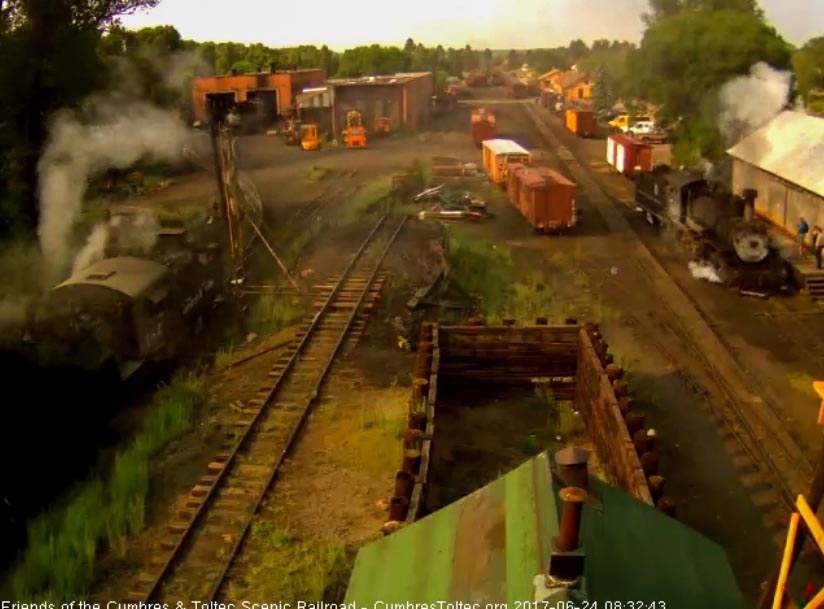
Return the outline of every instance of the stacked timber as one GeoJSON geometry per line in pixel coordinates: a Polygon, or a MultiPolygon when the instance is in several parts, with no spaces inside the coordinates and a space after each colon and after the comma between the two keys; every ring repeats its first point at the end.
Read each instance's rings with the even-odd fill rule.
{"type": "Polygon", "coordinates": [[[520,385],[527,384],[538,378],[544,379],[559,400],[571,400],[574,396],[577,356],[579,338],[577,325],[557,325],[515,326],[513,320],[504,320],[503,326],[484,326],[477,320],[464,326],[452,326],[440,328],[438,334],[441,357],[438,370],[439,377],[446,379],[452,384],[485,382],[520,385]]]}
{"type": "Polygon", "coordinates": [[[583,378],[581,366],[598,366],[602,381],[599,387],[582,387],[580,382],[575,390],[582,392],[578,397],[583,405],[591,405],[585,415],[598,449],[611,457],[610,461],[618,465],[617,472],[623,486],[637,497],[655,505],[656,509],[675,517],[675,503],[671,498],[664,496],[664,480],[659,474],[659,458],[656,449],[656,430],[647,427],[645,414],[634,407],[628,384],[622,368],[616,364],[596,324],[586,324],[583,330],[585,340],[579,360],[578,379],[583,378]],[[587,352],[595,356],[588,359],[587,352]]]}
{"type": "Polygon", "coordinates": [[[418,515],[426,481],[431,450],[431,439],[434,434],[434,406],[436,397],[437,375],[439,361],[438,330],[435,324],[427,322],[422,325],[418,346],[407,420],[407,427],[404,438],[402,465],[396,475],[394,494],[389,503],[389,521],[383,526],[383,533],[388,534],[415,520],[418,515]]]}

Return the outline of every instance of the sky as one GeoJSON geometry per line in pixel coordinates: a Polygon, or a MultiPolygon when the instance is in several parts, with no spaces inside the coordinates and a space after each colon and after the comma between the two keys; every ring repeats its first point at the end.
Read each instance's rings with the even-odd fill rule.
{"type": "MultiPolygon", "coordinates": [[[[131,28],[159,25],[173,25],[184,38],[201,41],[254,43],[259,42],[271,47],[286,47],[301,44],[325,45],[337,51],[363,44],[393,44],[402,46],[409,37],[428,46],[461,47],[469,43],[473,48],[517,49],[561,46],[578,37],[588,43],[601,38],[639,42],[643,28],[640,17],[648,5],[647,0],[410,0],[315,0],[310,3],[260,0],[162,0],[156,8],[124,17],[123,24],[131,28]]],[[[824,0],[759,0],[767,17],[786,40],[799,46],[812,37],[824,35],[824,0]]]]}

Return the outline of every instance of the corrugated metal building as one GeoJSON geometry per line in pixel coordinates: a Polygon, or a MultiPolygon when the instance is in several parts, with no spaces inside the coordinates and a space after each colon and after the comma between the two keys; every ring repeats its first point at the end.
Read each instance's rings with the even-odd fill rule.
{"type": "Polygon", "coordinates": [[[785,111],[727,151],[732,158],[732,175],[733,189],[739,193],[745,188],[757,189],[756,212],[784,230],[793,234],[799,217],[804,217],[810,225],[824,226],[824,119],[811,116],[795,111],[785,111]]]}
{"type": "Polygon", "coordinates": [[[377,117],[385,116],[390,118],[392,129],[396,130],[403,126],[413,129],[426,128],[431,116],[434,81],[432,72],[400,73],[391,76],[374,76],[355,79],[333,79],[326,82],[330,92],[329,99],[333,134],[337,135],[345,127],[347,111],[359,110],[363,116],[364,126],[368,131],[372,131],[377,117]]]}
{"type": "MultiPolygon", "coordinates": [[[[483,488],[359,550],[344,602],[360,607],[392,606],[409,602],[431,607],[440,602],[480,603],[479,607],[506,607],[533,606],[535,576],[548,572],[552,540],[559,535],[560,488],[551,480],[550,456],[545,452],[483,488]]],[[[589,489],[597,504],[584,504],[580,535],[584,556],[584,583],[590,607],[690,607],[706,609],[741,609],[743,602],[723,547],[617,488],[590,475],[589,489]]],[[[547,607],[574,606],[548,602],[547,607]]]]}
{"type": "Polygon", "coordinates": [[[193,100],[194,120],[204,122],[208,118],[206,102],[209,97],[225,98],[229,103],[258,100],[262,102],[266,119],[272,120],[294,109],[297,96],[306,88],[323,86],[326,76],[323,69],[277,70],[271,67],[269,72],[252,74],[206,77],[198,78],[193,81],[193,100]]]}
{"type": "Polygon", "coordinates": [[[300,119],[305,123],[313,123],[318,125],[321,133],[332,133],[332,111],[334,96],[334,92],[333,88],[325,86],[306,89],[296,97],[296,102],[300,119]]]}

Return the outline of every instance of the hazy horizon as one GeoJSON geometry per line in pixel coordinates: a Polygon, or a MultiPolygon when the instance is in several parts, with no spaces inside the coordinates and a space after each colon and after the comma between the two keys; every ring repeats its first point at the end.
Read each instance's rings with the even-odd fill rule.
{"type": "MultiPolygon", "coordinates": [[[[218,0],[163,0],[156,8],[122,18],[124,25],[130,28],[172,24],[186,39],[218,42],[261,43],[271,47],[287,47],[303,44],[326,45],[337,52],[359,45],[377,44],[403,46],[408,37],[429,46],[488,48],[502,50],[564,46],[574,39],[581,39],[590,44],[597,39],[640,41],[643,29],[641,14],[648,9],[648,0],[456,0],[449,2],[434,0],[417,0],[413,15],[387,10],[385,0],[351,0],[346,3],[321,1],[308,16],[298,3],[275,7],[250,0],[233,0],[227,13],[225,3],[218,0]]],[[[759,0],[767,18],[787,41],[798,47],[810,38],[824,34],[824,3],[801,0],[759,0]]]]}

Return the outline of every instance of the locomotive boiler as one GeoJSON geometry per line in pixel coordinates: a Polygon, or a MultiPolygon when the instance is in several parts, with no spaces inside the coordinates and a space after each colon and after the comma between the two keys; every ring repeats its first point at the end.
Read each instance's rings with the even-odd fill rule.
{"type": "Polygon", "coordinates": [[[694,261],[710,264],[720,281],[726,285],[743,289],[780,289],[787,283],[789,275],[786,263],[770,239],[766,223],[754,215],[754,203],[758,192],[747,188],[739,195],[730,192],[721,184],[694,173],[673,170],[665,167],[637,176],[635,206],[651,223],[674,229],[680,240],[691,252],[694,261]]]}
{"type": "Polygon", "coordinates": [[[121,379],[127,378],[145,363],[174,359],[182,355],[202,331],[209,315],[223,300],[222,262],[218,242],[198,242],[182,227],[158,227],[149,252],[137,256],[126,239],[113,236],[104,257],[90,264],[50,290],[29,326],[29,342],[39,361],[47,365],[71,366],[94,372],[109,367],[116,369],[121,379]]]}

